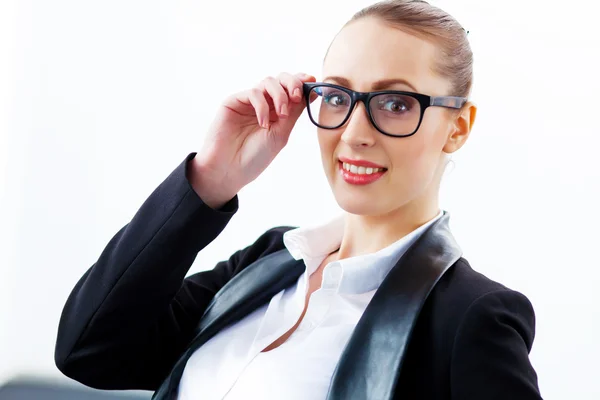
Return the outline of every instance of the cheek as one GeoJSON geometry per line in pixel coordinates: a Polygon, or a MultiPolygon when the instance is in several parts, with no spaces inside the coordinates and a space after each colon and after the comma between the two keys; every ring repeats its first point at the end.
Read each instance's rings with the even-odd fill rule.
{"type": "Polygon", "coordinates": [[[431,130],[426,126],[422,125],[421,129],[414,135],[404,139],[400,139],[389,148],[394,148],[390,152],[391,162],[394,169],[394,174],[396,178],[405,182],[414,181],[415,183],[429,180],[434,172],[439,159],[442,146],[436,138],[437,136],[435,131],[431,130]]]}
{"type": "Polygon", "coordinates": [[[389,147],[393,149],[390,152],[391,163],[395,172],[405,172],[409,173],[414,172],[415,168],[418,168],[420,163],[422,163],[427,153],[427,145],[423,138],[416,135],[410,137],[401,139],[396,139],[397,141],[393,146],[389,147]]]}

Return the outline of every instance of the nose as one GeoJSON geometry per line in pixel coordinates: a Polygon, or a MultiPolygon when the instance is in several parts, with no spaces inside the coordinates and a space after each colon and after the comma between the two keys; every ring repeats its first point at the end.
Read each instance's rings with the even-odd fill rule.
{"type": "Polygon", "coordinates": [[[374,145],[376,140],[376,133],[374,128],[371,124],[367,112],[367,110],[363,102],[357,102],[357,103],[345,126],[344,130],[341,136],[341,140],[352,147],[370,147],[374,145]]]}

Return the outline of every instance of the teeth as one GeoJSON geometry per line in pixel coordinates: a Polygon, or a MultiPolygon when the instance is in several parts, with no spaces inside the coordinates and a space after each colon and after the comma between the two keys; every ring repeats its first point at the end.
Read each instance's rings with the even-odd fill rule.
{"type": "Polygon", "coordinates": [[[360,166],[361,167],[347,163],[343,163],[343,169],[352,173],[357,174],[367,174],[367,175],[379,172],[383,170],[383,168],[373,168],[369,167],[367,168],[360,166]]]}

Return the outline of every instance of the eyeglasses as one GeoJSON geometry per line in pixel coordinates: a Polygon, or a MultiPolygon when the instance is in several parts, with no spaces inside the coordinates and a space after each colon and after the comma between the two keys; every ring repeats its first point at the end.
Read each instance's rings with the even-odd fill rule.
{"type": "Polygon", "coordinates": [[[309,116],[313,124],[324,129],[336,129],[344,125],[349,118],[357,102],[362,101],[366,108],[368,116],[373,126],[384,135],[395,137],[405,137],[413,135],[420,128],[425,110],[431,106],[436,106],[454,109],[460,109],[466,102],[468,98],[452,96],[430,96],[422,94],[395,90],[390,90],[371,92],[357,92],[338,85],[326,83],[303,83],[303,90],[306,101],[309,116]]]}

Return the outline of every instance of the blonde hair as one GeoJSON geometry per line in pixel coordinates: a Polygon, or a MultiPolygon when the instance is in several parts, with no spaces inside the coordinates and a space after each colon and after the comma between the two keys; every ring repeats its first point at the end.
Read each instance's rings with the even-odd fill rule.
{"type": "Polygon", "coordinates": [[[367,7],[356,13],[346,25],[363,18],[374,17],[395,28],[420,38],[428,40],[437,45],[439,53],[433,67],[433,71],[451,82],[451,95],[465,97],[470,94],[473,78],[473,54],[467,38],[467,33],[457,20],[446,12],[424,1],[418,0],[385,0],[367,7]]]}

